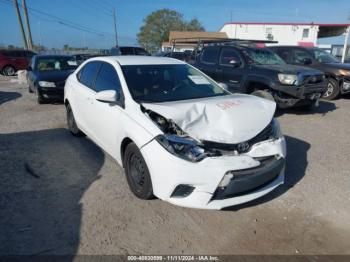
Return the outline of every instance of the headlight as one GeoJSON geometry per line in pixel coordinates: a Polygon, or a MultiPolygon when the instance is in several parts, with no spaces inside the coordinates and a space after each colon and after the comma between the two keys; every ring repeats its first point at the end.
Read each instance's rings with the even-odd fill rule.
{"type": "Polygon", "coordinates": [[[350,70],[348,70],[340,69],[339,71],[341,75],[350,76],[350,70]]]}
{"type": "Polygon", "coordinates": [[[282,137],[283,136],[280,126],[279,121],[274,118],[272,121],[272,137],[276,139],[278,139],[282,137]]]}
{"type": "Polygon", "coordinates": [[[176,156],[185,160],[193,162],[197,162],[201,160],[206,157],[206,154],[204,148],[200,147],[196,141],[190,138],[181,137],[176,135],[160,135],[156,137],[156,139],[167,151],[176,156]]]}
{"type": "Polygon", "coordinates": [[[56,87],[55,83],[54,82],[40,81],[39,80],[39,85],[42,87],[56,87]]]}
{"type": "Polygon", "coordinates": [[[297,82],[298,78],[297,75],[285,74],[278,74],[278,78],[281,83],[284,84],[289,85],[293,85],[297,82]]]}

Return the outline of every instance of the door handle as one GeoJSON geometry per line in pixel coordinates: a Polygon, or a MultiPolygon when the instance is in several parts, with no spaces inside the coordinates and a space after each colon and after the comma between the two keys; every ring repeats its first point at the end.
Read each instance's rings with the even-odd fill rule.
{"type": "Polygon", "coordinates": [[[222,73],[224,71],[221,69],[215,69],[215,72],[218,73],[222,73]]]}

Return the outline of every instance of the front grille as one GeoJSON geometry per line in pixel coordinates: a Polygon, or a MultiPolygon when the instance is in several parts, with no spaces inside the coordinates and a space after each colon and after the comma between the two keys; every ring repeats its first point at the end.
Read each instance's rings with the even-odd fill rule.
{"type": "Polygon", "coordinates": [[[324,82],[325,80],[324,75],[303,75],[302,77],[302,81],[303,85],[316,85],[324,82]]]}
{"type": "Polygon", "coordinates": [[[273,128],[272,121],[267,127],[256,136],[251,139],[247,141],[236,144],[231,144],[221,143],[209,141],[202,141],[204,148],[209,150],[211,149],[223,151],[236,151],[239,153],[244,153],[248,152],[251,148],[251,146],[257,143],[268,140],[273,137],[273,128]]]}
{"type": "Polygon", "coordinates": [[[235,197],[254,192],[264,187],[276,179],[282,170],[285,164],[285,159],[281,158],[277,159],[274,155],[260,160],[260,165],[257,167],[247,169],[239,170],[232,171],[231,173],[233,176],[230,182],[227,186],[223,187],[218,187],[213,195],[212,200],[219,200],[228,198],[235,197]]]}

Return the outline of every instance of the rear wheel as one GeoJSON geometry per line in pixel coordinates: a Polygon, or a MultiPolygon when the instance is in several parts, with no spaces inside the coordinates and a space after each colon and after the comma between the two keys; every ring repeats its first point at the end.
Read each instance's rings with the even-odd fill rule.
{"type": "Polygon", "coordinates": [[[329,78],[328,81],[327,85],[327,89],[325,93],[322,97],[323,99],[327,100],[331,100],[335,99],[339,96],[340,92],[340,88],[338,83],[335,79],[329,78]]]}
{"type": "Polygon", "coordinates": [[[268,91],[264,90],[257,90],[253,92],[250,94],[258,97],[264,98],[271,101],[275,102],[275,100],[273,96],[268,91]]]}
{"type": "Polygon", "coordinates": [[[154,198],[153,193],[152,183],[149,171],[145,161],[139,149],[134,143],[130,143],[127,147],[125,151],[123,159],[126,176],[128,184],[131,190],[135,196],[141,199],[150,199],[154,198]]]}
{"type": "Polygon", "coordinates": [[[68,104],[66,107],[67,124],[68,126],[69,131],[75,136],[84,136],[84,134],[78,127],[75,120],[73,112],[70,105],[68,104]]]}
{"type": "Polygon", "coordinates": [[[15,75],[15,68],[13,66],[7,65],[9,66],[5,66],[2,71],[3,75],[7,76],[11,76],[15,75]]]}

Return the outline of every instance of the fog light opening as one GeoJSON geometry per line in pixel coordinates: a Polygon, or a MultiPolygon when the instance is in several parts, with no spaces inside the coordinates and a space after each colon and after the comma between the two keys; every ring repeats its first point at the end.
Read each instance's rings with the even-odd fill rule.
{"type": "Polygon", "coordinates": [[[174,190],[171,195],[171,197],[178,198],[183,198],[188,196],[192,193],[195,188],[196,187],[190,186],[192,185],[188,185],[180,184],[182,185],[178,185],[174,190]]]}
{"type": "Polygon", "coordinates": [[[220,188],[224,188],[229,184],[233,177],[234,176],[232,172],[231,171],[227,171],[229,172],[226,172],[224,176],[218,186],[220,188]]]}

